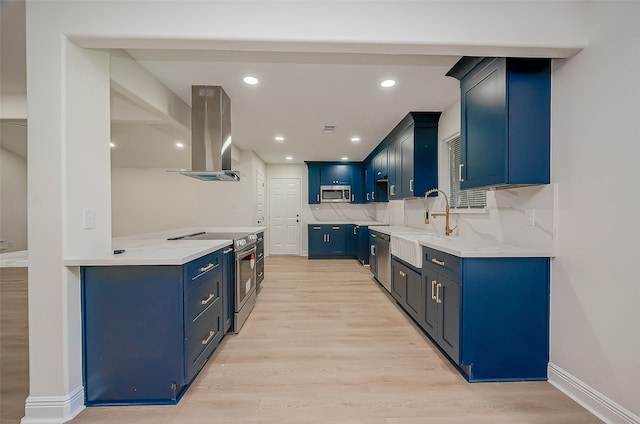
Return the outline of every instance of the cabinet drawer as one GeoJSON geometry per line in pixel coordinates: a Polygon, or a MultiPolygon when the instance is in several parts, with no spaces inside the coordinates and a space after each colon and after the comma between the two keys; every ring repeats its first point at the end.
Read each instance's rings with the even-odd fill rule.
{"type": "Polygon", "coordinates": [[[185,326],[186,339],[185,341],[186,361],[185,366],[186,368],[187,380],[190,381],[206,362],[209,356],[218,345],[224,333],[223,328],[222,305],[221,299],[217,299],[206,308],[204,312],[193,321],[186,321],[185,326]]]}
{"type": "Polygon", "coordinates": [[[208,255],[208,260],[200,263],[201,267],[196,267],[198,272],[191,272],[192,278],[185,281],[185,320],[192,321],[210,305],[222,297],[222,270],[221,255],[216,255],[212,257],[208,255]]]}
{"type": "Polygon", "coordinates": [[[221,264],[222,250],[219,250],[187,263],[185,266],[185,279],[188,285],[189,281],[194,281],[204,275],[211,271],[219,269],[221,264]]]}
{"type": "Polygon", "coordinates": [[[440,273],[448,276],[456,281],[460,281],[460,270],[461,258],[427,247],[423,247],[423,267],[429,267],[436,270],[440,273]]]}

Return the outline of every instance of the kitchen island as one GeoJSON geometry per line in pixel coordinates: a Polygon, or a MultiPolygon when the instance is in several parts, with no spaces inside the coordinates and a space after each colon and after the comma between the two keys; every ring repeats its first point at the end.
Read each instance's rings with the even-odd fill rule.
{"type": "MultiPolygon", "coordinates": [[[[166,240],[180,235],[216,231],[210,228],[188,228],[156,233],[138,235],[113,240],[113,251],[96,253],[65,259],[65,266],[80,266],[81,285],[83,352],[83,375],[86,405],[177,404],[226,333],[226,306],[233,293],[231,281],[233,275],[232,262],[226,259],[227,253],[232,251],[233,240],[166,240]]],[[[264,227],[239,229],[249,232],[264,231],[264,227]]]]}

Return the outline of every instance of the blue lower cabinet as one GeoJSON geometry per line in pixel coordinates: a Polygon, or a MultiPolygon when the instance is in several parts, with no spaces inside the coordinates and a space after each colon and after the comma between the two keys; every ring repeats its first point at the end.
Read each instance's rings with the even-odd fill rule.
{"type": "Polygon", "coordinates": [[[421,272],[398,258],[392,257],[392,296],[457,367],[470,382],[491,381],[531,381],[546,380],[549,354],[549,258],[461,258],[425,247],[423,251],[423,267],[421,272]]]}
{"type": "Polygon", "coordinates": [[[175,404],[218,345],[225,332],[223,265],[222,250],[180,266],[94,266],[82,268],[82,321],[85,400],[87,405],[175,404]]]}
{"type": "Polygon", "coordinates": [[[368,226],[364,226],[356,225],[356,236],[354,249],[358,260],[362,265],[369,265],[369,251],[370,253],[369,244],[369,231],[368,226]]]}
{"type": "Polygon", "coordinates": [[[331,258],[337,259],[350,258],[354,258],[353,247],[353,242],[354,224],[342,224],[338,225],[324,224],[308,224],[308,259],[331,258]]]}

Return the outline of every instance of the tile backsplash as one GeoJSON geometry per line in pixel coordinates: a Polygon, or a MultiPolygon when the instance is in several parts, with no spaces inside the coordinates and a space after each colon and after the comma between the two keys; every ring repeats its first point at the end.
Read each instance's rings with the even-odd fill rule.
{"type": "Polygon", "coordinates": [[[332,223],[343,222],[347,223],[367,221],[375,221],[384,223],[388,223],[388,209],[387,204],[352,204],[331,203],[327,204],[318,204],[306,205],[306,222],[319,223],[325,222],[332,223]]]}
{"type": "MultiPolygon", "coordinates": [[[[520,246],[553,252],[555,242],[557,186],[552,185],[524,187],[487,192],[487,209],[479,213],[451,213],[450,218],[450,227],[456,227],[453,236],[471,239],[490,239],[520,246]],[[534,216],[533,226],[527,223],[527,211],[534,216]]],[[[404,225],[438,234],[444,234],[445,217],[431,217],[429,225],[424,223],[424,213],[427,206],[431,212],[444,211],[445,207],[444,196],[426,200],[420,198],[403,201],[404,212],[402,221],[398,220],[392,221],[392,225],[404,225]]],[[[396,211],[398,205],[391,208],[396,211]]]]}

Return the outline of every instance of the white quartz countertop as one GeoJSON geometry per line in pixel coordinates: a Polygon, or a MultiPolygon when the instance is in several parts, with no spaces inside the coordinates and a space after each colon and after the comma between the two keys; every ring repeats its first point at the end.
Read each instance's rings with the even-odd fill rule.
{"type": "Polygon", "coordinates": [[[417,242],[419,245],[431,248],[459,257],[466,258],[496,258],[519,257],[554,257],[553,252],[545,251],[522,247],[491,240],[473,240],[460,238],[453,236],[448,237],[430,234],[400,234],[396,235],[392,235],[392,242],[394,237],[401,239],[417,242]]]}
{"type": "Polygon", "coordinates": [[[251,233],[264,231],[267,227],[192,227],[116,238],[112,239],[112,249],[107,251],[65,258],[64,262],[65,266],[105,266],[128,265],[181,265],[232,244],[233,240],[167,240],[167,238],[200,232],[224,233],[243,232],[251,233]],[[118,249],[124,249],[125,253],[117,254],[112,252],[118,249]]]}
{"type": "Polygon", "coordinates": [[[410,234],[424,234],[427,233],[423,230],[410,227],[400,226],[370,226],[369,229],[372,230],[389,235],[410,234]]]}

